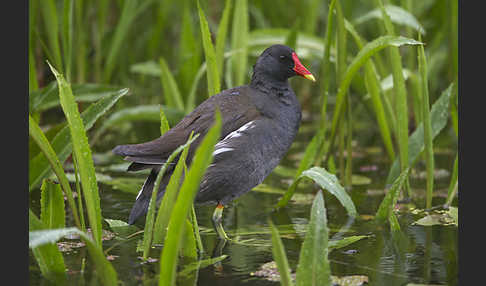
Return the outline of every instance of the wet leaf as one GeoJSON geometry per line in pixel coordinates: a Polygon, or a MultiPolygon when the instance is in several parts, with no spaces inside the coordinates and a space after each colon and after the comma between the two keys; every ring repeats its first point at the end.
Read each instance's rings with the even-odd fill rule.
{"type": "Polygon", "coordinates": [[[313,167],[307,170],[306,170],[295,180],[289,188],[286,193],[277,204],[277,209],[285,206],[292,197],[296,189],[298,184],[303,178],[307,178],[311,179],[321,187],[321,188],[326,190],[336,197],[346,210],[349,216],[356,216],[357,212],[353,202],[345,190],[340,184],[336,176],[328,172],[324,168],[318,167],[313,167]]]}
{"type": "Polygon", "coordinates": [[[427,213],[427,215],[412,223],[414,225],[428,226],[439,225],[447,226],[452,225],[456,225],[456,227],[458,222],[457,215],[457,208],[449,208],[448,212],[443,210],[441,211],[435,211],[427,213]]]}
{"type": "MultiPolygon", "coordinates": [[[[356,275],[342,276],[340,277],[331,275],[331,281],[333,286],[360,286],[367,285],[368,281],[368,277],[363,275],[356,275]]],[[[261,277],[267,280],[276,282],[280,281],[280,275],[277,268],[275,261],[271,261],[264,264],[260,266],[258,270],[249,274],[252,276],[261,277]]],[[[295,280],[295,273],[291,273],[291,277],[295,280]]]]}

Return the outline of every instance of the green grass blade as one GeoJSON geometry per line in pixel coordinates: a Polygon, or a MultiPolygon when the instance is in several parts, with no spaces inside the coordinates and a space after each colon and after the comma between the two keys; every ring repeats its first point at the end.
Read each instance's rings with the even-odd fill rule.
{"type": "Polygon", "coordinates": [[[59,29],[58,16],[56,4],[54,0],[46,0],[40,5],[41,9],[41,13],[44,24],[45,31],[47,35],[49,53],[52,57],[51,60],[55,67],[62,72],[63,70],[61,54],[61,50],[59,38],[59,29]]]}
{"type": "Polygon", "coordinates": [[[248,38],[249,26],[248,5],[247,0],[235,0],[235,9],[233,14],[233,18],[231,38],[231,49],[235,51],[230,60],[234,75],[233,80],[233,84],[236,86],[244,85],[247,74],[248,54],[248,38]]]}
{"type": "MultiPolygon", "coordinates": [[[[88,107],[81,115],[84,124],[85,130],[89,130],[99,118],[109,110],[120,98],[128,93],[128,89],[122,89],[113,94],[102,99],[88,107]]],[[[48,161],[42,152],[29,161],[29,191],[30,191],[39,185],[43,179],[49,176],[51,172],[48,161]]],[[[51,142],[53,153],[57,155],[61,164],[68,158],[72,151],[72,146],[69,127],[66,126],[58,132],[51,142]]]]}
{"type": "Polygon", "coordinates": [[[62,40],[62,44],[65,70],[65,74],[67,81],[71,81],[72,54],[73,38],[72,39],[73,27],[73,0],[63,0],[63,11],[62,40]]]}
{"type": "Polygon", "coordinates": [[[211,35],[206,17],[201,7],[200,8],[199,0],[197,0],[197,4],[199,15],[200,25],[204,51],[207,65],[207,75],[208,93],[208,97],[220,92],[220,83],[217,64],[215,50],[211,39],[211,35]]]}
{"type": "Polygon", "coordinates": [[[329,141],[330,145],[327,152],[330,153],[335,139],[338,124],[342,116],[342,112],[345,106],[345,95],[353,77],[360,68],[365,64],[368,59],[379,51],[387,47],[399,47],[405,45],[418,45],[422,43],[412,39],[400,36],[392,36],[388,35],[386,36],[382,36],[365,45],[359,52],[348,67],[345,74],[344,78],[340,83],[336,97],[336,105],[331,124],[331,133],[329,141]]]}
{"type": "MultiPolygon", "coordinates": [[[[137,15],[140,1],[133,0],[131,1],[122,1],[122,10],[121,15],[116,26],[114,34],[110,44],[104,67],[103,82],[110,82],[113,72],[118,62],[118,55],[126,37],[130,29],[132,23],[135,19],[137,15]]],[[[150,0],[145,2],[151,2],[150,0]]]]}
{"type": "MultiPolygon", "coordinates": [[[[48,243],[43,245],[32,248],[32,252],[38,264],[43,277],[56,285],[64,285],[67,280],[66,269],[63,258],[62,254],[55,243],[48,243]]],[[[45,229],[47,228],[41,220],[29,209],[29,232],[45,229]]]]}
{"type": "Polygon", "coordinates": [[[328,93],[331,76],[331,63],[330,59],[331,49],[331,45],[333,37],[333,22],[334,8],[336,0],[332,0],[330,3],[327,18],[326,34],[324,44],[324,48],[323,57],[321,65],[320,76],[321,80],[320,81],[321,107],[320,113],[319,132],[314,136],[319,136],[317,144],[319,149],[315,161],[314,159],[315,164],[320,165],[326,150],[326,146],[324,141],[327,129],[327,107],[329,92],[328,93]]]}
{"type": "MultiPolygon", "coordinates": [[[[34,140],[37,144],[42,152],[35,158],[44,158],[46,166],[45,170],[49,170],[49,164],[58,178],[66,195],[69,205],[72,211],[73,216],[76,226],[80,227],[81,225],[78,214],[78,212],[70,186],[67,178],[63,169],[60,161],[52,147],[40,128],[37,124],[32,118],[29,113],[29,134],[34,140]]],[[[39,169],[31,169],[29,165],[29,171],[32,172],[39,169]]]]}
{"type": "Polygon", "coordinates": [[[102,236],[100,202],[93,160],[87,137],[85,132],[85,128],[76,103],[69,83],[65,81],[64,77],[54,68],[50,66],[53,73],[58,81],[60,102],[68,123],[73,145],[73,152],[76,157],[78,165],[81,182],[83,189],[83,196],[85,200],[90,226],[92,230],[94,241],[97,246],[101,247],[101,234],[102,236]]]}
{"type": "MultiPolygon", "coordinates": [[[[177,198],[178,191],[180,186],[181,180],[183,174],[184,166],[190,144],[198,137],[197,135],[193,138],[190,136],[187,143],[181,146],[181,148],[175,151],[171,155],[168,160],[171,162],[182,152],[179,158],[176,166],[166,187],[164,195],[160,203],[159,211],[158,211],[154,226],[153,243],[162,243],[164,238],[166,237],[167,229],[171,213],[176,202],[177,198]]],[[[166,167],[160,170],[165,171],[166,167]]]]}
{"type": "Polygon", "coordinates": [[[160,106],[160,125],[161,135],[165,134],[170,128],[169,123],[165,114],[163,110],[162,106],[160,106]]]}
{"type": "Polygon", "coordinates": [[[306,5],[305,3],[306,9],[306,14],[304,18],[303,25],[302,27],[304,32],[310,34],[315,34],[315,32],[320,14],[320,6],[322,5],[322,1],[318,0],[310,0],[312,1],[307,1],[306,5]]]}
{"type": "Polygon", "coordinates": [[[180,90],[182,95],[184,95],[184,99],[187,100],[187,96],[189,93],[190,87],[201,63],[201,49],[200,34],[194,26],[194,23],[191,12],[194,2],[185,0],[182,4],[182,19],[179,43],[179,48],[177,51],[177,63],[178,71],[177,76],[180,90]]]}
{"type": "MultiPolygon", "coordinates": [[[[395,110],[397,117],[397,139],[399,148],[400,170],[404,170],[409,167],[408,156],[409,151],[408,148],[408,113],[407,92],[402,70],[403,70],[401,56],[398,47],[390,47],[388,50],[388,58],[389,58],[392,70],[395,95],[396,96],[395,103],[395,110]]],[[[387,34],[391,36],[395,36],[394,28],[390,18],[385,9],[381,0],[376,0],[382,13],[382,18],[387,34]]],[[[411,190],[407,186],[408,196],[411,196],[411,190]]]]}
{"type": "Polygon", "coordinates": [[[165,102],[168,107],[174,107],[180,110],[184,110],[184,105],[183,100],[176,82],[173,75],[168,66],[167,63],[162,56],[159,60],[161,72],[161,80],[165,102]]]}
{"type": "Polygon", "coordinates": [[[300,23],[299,19],[298,18],[294,23],[292,27],[285,40],[285,42],[284,44],[291,48],[295,50],[297,49],[297,42],[300,23]]]}
{"type": "Polygon", "coordinates": [[[400,175],[394,182],[390,189],[386,194],[379,207],[375,216],[375,220],[376,219],[380,221],[385,221],[389,219],[398,198],[399,191],[408,177],[409,172],[409,168],[405,169],[400,175]]]}
{"type": "MultiPolygon", "coordinates": [[[[95,102],[105,97],[107,97],[121,91],[120,87],[93,83],[85,83],[83,84],[74,84],[71,86],[76,102],[95,102]]],[[[30,105],[29,108],[30,112],[41,112],[52,108],[59,107],[60,103],[58,95],[59,91],[55,80],[46,87],[38,91],[29,94],[30,105]]]]}
{"type": "MultiPolygon", "coordinates": [[[[392,142],[391,133],[388,125],[388,121],[385,115],[385,111],[381,99],[380,94],[381,92],[380,87],[379,76],[377,72],[372,59],[370,59],[364,64],[365,74],[365,85],[367,90],[370,95],[371,100],[374,110],[374,114],[376,118],[384,145],[388,155],[392,161],[395,159],[395,155],[392,142]]],[[[350,33],[353,37],[359,49],[363,49],[364,42],[359,35],[351,23],[345,20],[345,24],[346,28],[350,33]]]]}
{"type": "Polygon", "coordinates": [[[299,260],[296,272],[296,285],[323,285],[321,286],[331,285],[331,273],[330,264],[328,258],[329,249],[328,248],[328,240],[329,232],[327,224],[326,210],[323,195],[321,190],[319,190],[313,202],[311,210],[310,219],[304,241],[300,251],[299,260]]]}
{"type": "Polygon", "coordinates": [[[458,173],[458,155],[457,153],[454,162],[453,169],[450,182],[448,189],[448,193],[446,203],[446,205],[450,205],[452,202],[457,191],[458,173]]]}
{"type": "Polygon", "coordinates": [[[195,196],[199,188],[200,182],[207,168],[212,161],[214,146],[219,139],[221,134],[221,116],[218,111],[215,115],[215,120],[213,126],[211,127],[196,151],[190,167],[187,172],[183,183],[180,189],[177,200],[170,217],[169,226],[170,232],[168,232],[165,241],[164,247],[162,251],[160,262],[160,272],[159,285],[164,286],[175,285],[176,269],[178,258],[178,254],[181,243],[183,227],[188,215],[195,196]]]}
{"type": "MultiPolygon", "coordinates": [[[[424,139],[426,163],[426,170],[427,174],[426,185],[426,208],[432,208],[432,201],[434,182],[434,156],[433,151],[431,119],[430,117],[429,92],[427,70],[427,65],[425,53],[423,46],[418,46],[418,67],[420,76],[419,77],[420,87],[421,85],[420,91],[422,95],[422,118],[424,129],[424,139]]],[[[420,34],[419,39],[420,41],[420,34]]]]}
{"type": "MultiPolygon", "coordinates": [[[[432,139],[436,137],[446,125],[449,117],[448,108],[454,84],[451,84],[441,95],[432,106],[430,114],[432,131],[432,139]]],[[[424,149],[424,133],[423,124],[419,125],[409,138],[409,154],[408,161],[410,167],[414,165],[420,154],[424,149]]],[[[400,170],[400,166],[397,158],[393,163],[388,174],[386,184],[389,185],[399,176],[400,170]]]]}
{"type": "Polygon", "coordinates": [[[272,251],[273,257],[277,265],[278,271],[280,275],[280,285],[285,286],[290,286],[294,285],[290,274],[291,270],[289,266],[284,246],[281,239],[277,229],[271,221],[269,220],[270,227],[272,236],[271,235],[272,243],[272,251]]]}
{"type": "Polygon", "coordinates": [[[190,261],[195,261],[197,258],[197,249],[196,242],[194,234],[194,229],[189,219],[186,219],[184,229],[181,246],[181,256],[190,259],[190,261]]]}
{"type": "MultiPolygon", "coordinates": [[[[423,35],[427,34],[423,27],[413,14],[406,10],[398,6],[387,4],[389,5],[385,5],[385,9],[390,18],[391,22],[408,27],[412,28],[423,35]]],[[[354,24],[358,26],[371,19],[382,19],[383,17],[381,10],[377,8],[359,17],[354,20],[354,24]]]]}
{"type": "Polygon", "coordinates": [[[305,178],[312,179],[316,183],[323,189],[327,190],[337,198],[346,210],[349,216],[355,217],[357,214],[356,208],[353,202],[345,190],[340,184],[336,176],[328,172],[324,168],[318,167],[313,167],[309,169],[302,172],[300,176],[295,180],[277,204],[276,208],[280,208],[286,206],[295,192],[297,186],[301,179],[305,178]]]}
{"type": "Polygon", "coordinates": [[[65,228],[65,223],[64,198],[62,191],[61,186],[49,180],[44,180],[41,186],[41,211],[40,218],[41,220],[47,228],[65,228]]]}
{"type": "Polygon", "coordinates": [[[220,82],[221,82],[223,74],[224,52],[226,41],[229,21],[229,17],[231,12],[232,6],[232,0],[225,0],[225,6],[220,22],[218,26],[218,31],[216,41],[215,53],[216,57],[216,62],[218,73],[220,77],[220,82]]]}
{"type": "Polygon", "coordinates": [[[115,286],[118,285],[117,275],[112,265],[106,258],[100,246],[96,245],[95,241],[91,240],[89,236],[85,233],[76,228],[72,227],[70,228],[54,229],[29,231],[29,247],[33,249],[43,246],[50,243],[54,243],[66,235],[75,234],[79,235],[86,244],[89,254],[90,259],[93,261],[99,280],[100,278],[101,285],[111,285],[115,286]]]}

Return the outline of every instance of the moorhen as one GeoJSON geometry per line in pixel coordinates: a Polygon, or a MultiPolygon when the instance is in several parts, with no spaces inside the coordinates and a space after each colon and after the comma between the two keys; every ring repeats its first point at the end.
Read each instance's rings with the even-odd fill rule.
{"type": "MultiPolygon", "coordinates": [[[[221,224],[224,205],[252,189],[263,181],[278,164],[290,147],[297,133],[301,118],[300,106],[295,94],[289,84],[288,79],[296,75],[315,81],[313,75],[302,65],[294,51],[286,46],[277,44],[269,47],[262,52],[253,68],[253,73],[250,84],[228,89],[210,97],[199,105],[176,125],[157,139],[145,143],[117,146],[112,150],[116,154],[125,156],[125,160],[132,162],[126,171],[134,171],[150,168],[151,172],[137,196],[129,217],[128,224],[134,224],[137,218],[146,214],[157,174],[167,158],[177,147],[185,143],[192,131],[200,136],[191,144],[186,160],[189,165],[196,148],[212,124],[215,110],[219,107],[222,117],[222,133],[219,142],[214,146],[213,161],[206,171],[195,199],[195,204],[217,204],[212,220],[220,239],[228,239],[221,224]]],[[[157,201],[161,200],[175,165],[168,168],[161,181],[157,201]]]]}

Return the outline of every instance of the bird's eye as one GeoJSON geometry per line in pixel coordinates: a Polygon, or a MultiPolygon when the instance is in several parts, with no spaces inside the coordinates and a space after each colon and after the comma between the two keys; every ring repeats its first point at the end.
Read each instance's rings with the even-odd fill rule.
{"type": "Polygon", "coordinates": [[[279,57],[282,62],[285,58],[285,57],[286,56],[282,55],[279,57]]]}

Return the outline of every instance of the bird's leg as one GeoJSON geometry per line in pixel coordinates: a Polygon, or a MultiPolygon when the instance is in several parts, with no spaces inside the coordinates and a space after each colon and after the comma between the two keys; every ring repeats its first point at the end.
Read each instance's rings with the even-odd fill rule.
{"type": "Polygon", "coordinates": [[[213,213],[212,219],[214,227],[220,239],[225,240],[230,240],[226,233],[225,232],[222,225],[222,215],[224,207],[221,203],[218,203],[218,204],[214,212],[213,213]]]}

